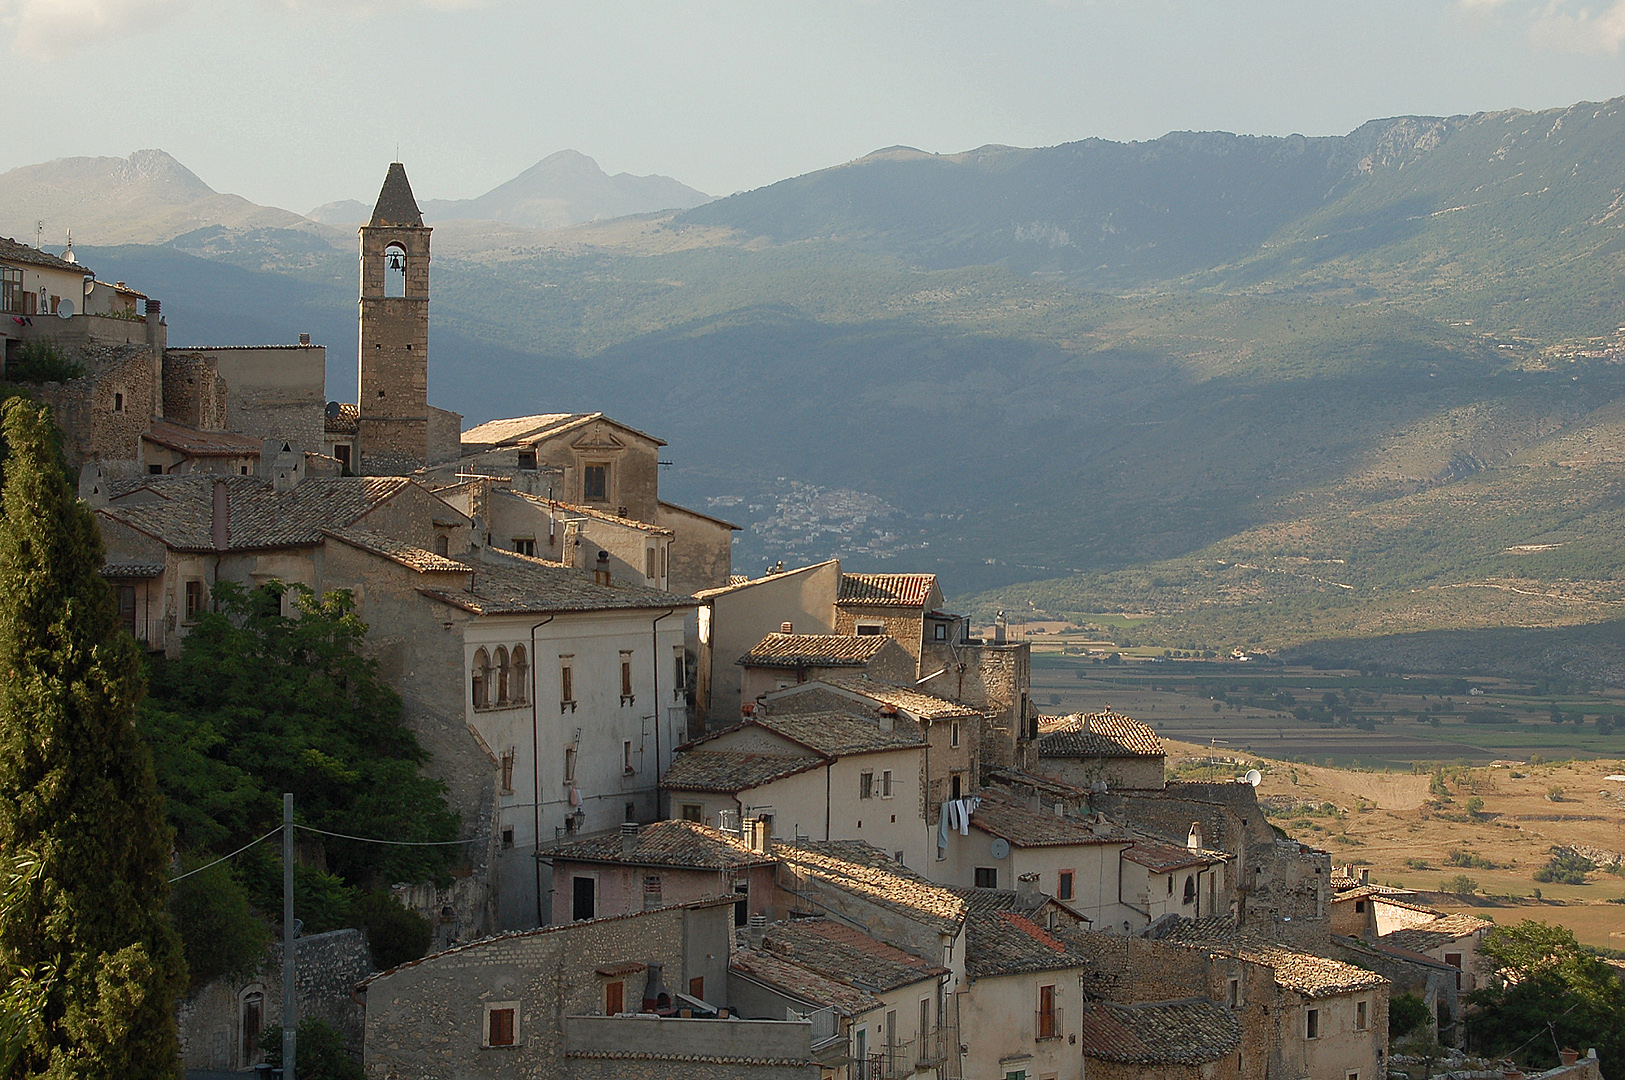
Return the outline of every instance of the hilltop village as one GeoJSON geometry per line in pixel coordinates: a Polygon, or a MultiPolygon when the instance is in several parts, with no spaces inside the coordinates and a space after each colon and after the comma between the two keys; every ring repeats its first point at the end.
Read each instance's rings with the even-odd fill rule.
{"type": "MultiPolygon", "coordinates": [[[[126,628],[150,650],[175,656],[218,583],[285,583],[352,593],[377,659],[461,818],[468,853],[449,885],[402,883],[394,894],[435,926],[428,956],[375,972],[354,929],[299,941],[300,1014],[329,1020],[375,1077],[1004,1078],[1383,1080],[1392,994],[1417,994],[1440,1041],[1460,1043],[1460,996],[1474,987],[1484,920],[1436,913],[1334,867],[1327,853],[1287,838],[1265,820],[1249,781],[1168,781],[1162,742],[1148,726],[1111,711],[1044,717],[1031,699],[1028,643],[972,636],[968,618],[948,611],[935,575],[846,573],[838,559],[744,578],[731,567],[732,524],[659,497],[660,438],[599,413],[535,414],[472,425],[428,403],[430,238],[402,165],[393,163],[361,235],[357,399],[326,401],[322,345],[168,347],[161,302],[63,257],[0,240],[0,337],[8,363],[31,339],[52,339],[83,368],[78,378],[40,385],[106,543],[108,578],[126,628]]],[[[281,1019],[274,952],[258,974],[197,989],[180,1008],[186,1067],[248,1070],[261,1060],[259,1032],[281,1019]]]]}

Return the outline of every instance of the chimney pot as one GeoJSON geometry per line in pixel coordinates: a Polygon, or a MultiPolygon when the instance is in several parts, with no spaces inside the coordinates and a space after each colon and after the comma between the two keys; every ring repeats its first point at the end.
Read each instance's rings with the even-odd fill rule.
{"type": "Polygon", "coordinates": [[[1202,829],[1199,822],[1192,822],[1187,840],[1187,846],[1190,851],[1200,851],[1204,846],[1204,841],[1202,829]]]}
{"type": "Polygon", "coordinates": [[[1362,886],[1369,884],[1369,868],[1362,868],[1359,879],[1362,886]]]}
{"type": "Polygon", "coordinates": [[[638,823],[631,822],[621,824],[621,851],[624,856],[630,856],[635,850],[639,837],[640,827],[638,823]]]}
{"type": "Polygon", "coordinates": [[[763,945],[767,920],[766,915],[758,913],[749,916],[748,937],[751,949],[759,951],[763,945]]]}
{"type": "Polygon", "coordinates": [[[309,346],[311,343],[311,337],[309,333],[302,333],[299,334],[299,344],[302,346],[309,346]]]}
{"type": "Polygon", "coordinates": [[[1030,872],[1017,876],[1017,897],[1019,903],[1036,903],[1040,895],[1038,884],[1039,874],[1030,872]]]}
{"type": "Polygon", "coordinates": [[[780,632],[784,634],[792,634],[794,631],[793,623],[789,621],[781,622],[780,632]]]}

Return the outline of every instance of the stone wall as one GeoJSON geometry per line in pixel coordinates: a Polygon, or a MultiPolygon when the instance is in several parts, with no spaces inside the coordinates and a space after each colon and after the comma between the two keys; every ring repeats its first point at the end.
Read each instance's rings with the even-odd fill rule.
{"type": "Polygon", "coordinates": [[[361,274],[359,383],[357,447],[359,452],[358,472],[365,475],[404,475],[428,463],[429,423],[427,396],[430,236],[429,228],[391,227],[364,227],[361,231],[361,274]],[[384,288],[385,248],[396,244],[405,249],[405,295],[387,298],[384,288]]]}
{"type": "Polygon", "coordinates": [[[984,771],[1010,767],[1032,772],[1037,763],[1036,743],[1023,738],[1022,711],[1032,714],[1030,646],[1026,642],[1000,645],[975,645],[927,642],[923,647],[918,669],[927,674],[941,670],[940,674],[917,687],[928,694],[971,705],[987,715],[982,728],[981,764],[984,771]]]}
{"type": "MultiPolygon", "coordinates": [[[[248,979],[217,979],[181,1000],[176,1010],[183,1068],[220,1070],[246,1067],[261,1059],[251,1030],[245,1031],[245,1011],[257,995],[261,1030],[282,1021],[282,942],[273,943],[258,970],[248,979]]],[[[364,931],[345,929],[295,940],[297,1008],[301,1019],[316,1017],[326,1022],[342,1035],[348,1048],[359,1053],[362,1045],[363,1015],[351,992],[374,968],[364,931]]]]}
{"type": "Polygon", "coordinates": [[[669,503],[659,502],[659,518],[653,523],[674,533],[669,566],[669,590],[680,595],[691,595],[702,590],[727,586],[732,571],[731,549],[734,530],[717,520],[669,503]]]}
{"type": "Polygon", "coordinates": [[[224,389],[224,412],[212,422],[196,422],[194,426],[227,430],[265,439],[279,439],[317,450],[323,446],[324,428],[326,351],[323,346],[276,345],[170,349],[165,353],[166,397],[170,394],[169,375],[172,363],[186,362],[211,365],[224,389]]]}
{"type": "Polygon", "coordinates": [[[376,978],[365,989],[366,1071],[377,1080],[399,1077],[445,1080],[484,1077],[560,1077],[569,1075],[564,1034],[566,1016],[602,1016],[608,983],[622,982],[626,1007],[636,1008],[643,995],[648,963],[662,963],[668,990],[685,990],[696,974],[725,987],[726,942],[731,934],[731,903],[696,909],[671,908],[489,938],[393,970],[376,978]],[[497,1003],[516,1009],[516,1046],[484,1047],[487,1006],[497,1003]],[[692,936],[704,941],[706,955],[721,951],[720,958],[695,957],[686,946],[692,936]]]}
{"type": "Polygon", "coordinates": [[[163,417],[168,420],[202,430],[225,430],[228,389],[220,376],[217,363],[212,357],[186,350],[166,350],[162,363],[163,417]]]}

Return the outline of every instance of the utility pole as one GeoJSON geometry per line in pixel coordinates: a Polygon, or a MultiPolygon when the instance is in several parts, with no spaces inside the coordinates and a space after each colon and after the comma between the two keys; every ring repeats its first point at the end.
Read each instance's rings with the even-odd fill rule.
{"type": "Polygon", "coordinates": [[[283,917],[284,931],[282,1037],[282,1075],[285,1080],[294,1079],[297,1025],[295,991],[295,924],[293,912],[294,827],[293,822],[293,793],[285,793],[283,797],[283,917]]]}

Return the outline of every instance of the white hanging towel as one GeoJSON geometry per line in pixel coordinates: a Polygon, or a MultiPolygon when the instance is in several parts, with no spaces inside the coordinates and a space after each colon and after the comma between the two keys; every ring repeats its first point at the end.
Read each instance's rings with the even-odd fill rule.
{"type": "Polygon", "coordinates": [[[948,801],[942,804],[939,816],[939,825],[937,839],[937,846],[939,850],[947,849],[949,839],[949,824],[952,802],[948,801]]]}

